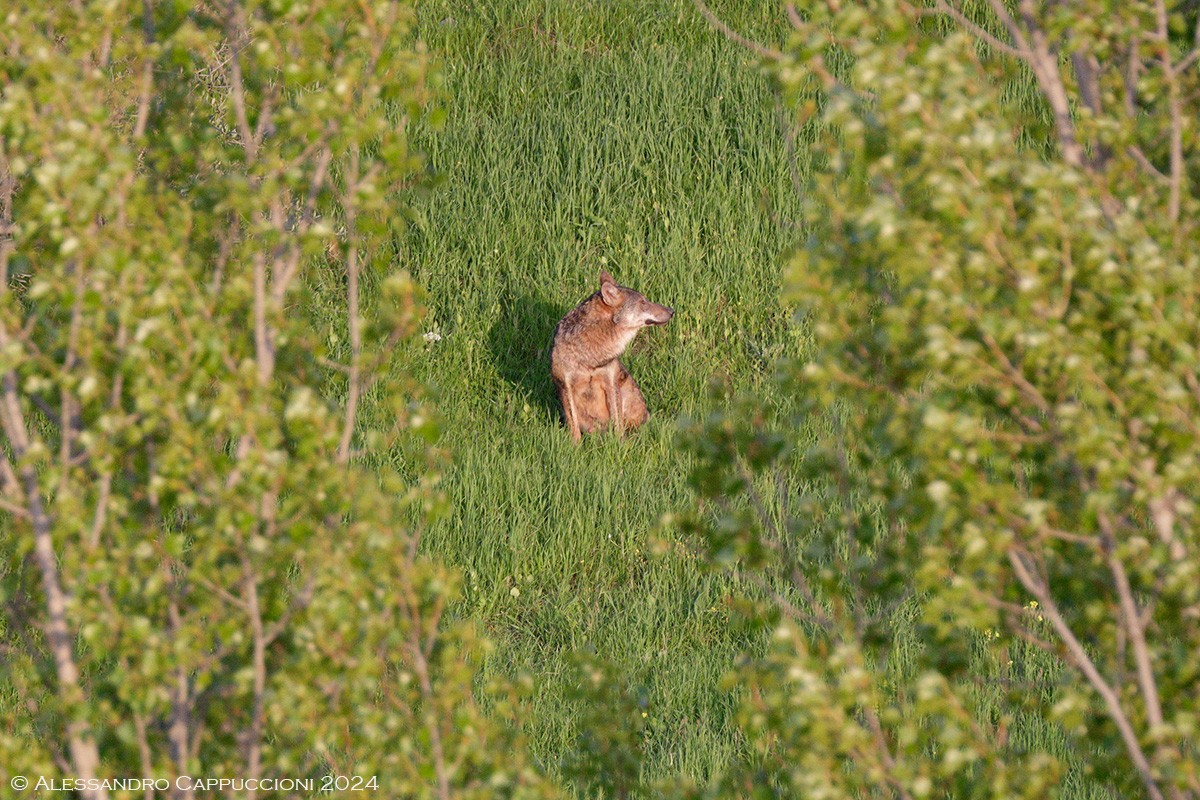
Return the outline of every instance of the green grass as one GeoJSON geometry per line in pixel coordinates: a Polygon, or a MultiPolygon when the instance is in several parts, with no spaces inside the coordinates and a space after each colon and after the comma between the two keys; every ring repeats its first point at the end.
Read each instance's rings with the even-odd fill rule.
{"type": "MultiPolygon", "coordinates": [[[[800,207],[775,96],[751,56],[713,31],[686,0],[498,0],[481,8],[467,0],[431,0],[420,6],[419,34],[444,67],[447,118],[442,131],[417,130],[414,142],[445,181],[419,204],[399,256],[431,295],[427,329],[438,334],[408,367],[434,388],[455,463],[446,480],[454,512],[427,534],[426,550],[463,571],[467,591],[456,613],[476,620],[496,645],[483,676],[529,673],[538,681],[527,715],[533,753],[551,773],[575,745],[582,711],[572,699],[571,655],[590,651],[610,661],[649,705],[645,779],[686,777],[702,782],[722,769],[740,747],[730,721],[737,700],[717,687],[736,655],[760,644],[733,621],[721,601],[733,588],[728,577],[705,570],[694,557],[650,555],[661,515],[694,502],[686,483],[690,460],[675,444],[676,419],[705,413],[711,380],[785,404],[769,374],[775,358],[804,348],[780,300],[783,255],[798,242],[800,207]],[[600,269],[677,311],[668,327],[643,332],[624,360],[646,394],[652,421],[627,441],[595,436],[574,447],[562,426],[548,373],[549,344],[555,322],[596,288],[600,269]]],[[[714,3],[719,15],[759,41],[778,43],[786,32],[774,3],[714,3]]],[[[1029,725],[1014,733],[1014,741],[1068,753],[1063,734],[1029,725]]],[[[1101,796],[1074,771],[1065,785],[1071,798],[1101,796]]],[[[808,169],[802,144],[794,169],[808,169]]]]}
{"type": "MultiPolygon", "coordinates": [[[[687,2],[547,2],[476,4],[443,0],[422,5],[419,34],[444,65],[448,111],[444,131],[417,133],[416,144],[446,180],[419,209],[401,256],[430,294],[429,328],[443,337],[425,348],[416,370],[435,387],[455,465],[447,480],[454,514],[428,534],[427,549],[465,572],[467,590],[460,612],[477,620],[498,646],[485,669],[505,675],[527,670],[540,682],[529,712],[534,753],[552,769],[576,738],[578,709],[570,703],[569,655],[589,650],[612,661],[648,699],[647,777],[707,776],[728,760],[736,744],[728,723],[734,701],[716,683],[750,641],[733,629],[721,603],[728,583],[687,558],[657,559],[648,554],[661,514],[688,505],[688,461],[674,443],[675,419],[704,412],[709,380],[770,393],[769,366],[793,340],[780,299],[781,257],[795,241],[798,211],[772,89],[747,54],[714,33],[687,2]],[[626,441],[594,436],[575,448],[562,427],[548,372],[548,346],[556,320],[596,289],[600,269],[678,312],[668,327],[643,332],[625,360],[642,387],[653,416],[648,425],[626,441]]],[[[782,35],[776,11],[748,2],[732,16],[756,35],[782,35]]]]}
{"type": "MultiPolygon", "coordinates": [[[[429,330],[441,338],[422,345],[402,367],[433,387],[454,461],[445,483],[454,512],[427,532],[425,550],[464,572],[466,593],[454,613],[477,622],[495,644],[482,676],[532,674],[537,682],[526,716],[533,753],[551,774],[575,746],[584,712],[574,697],[572,658],[590,652],[613,663],[630,692],[646,699],[646,781],[686,777],[702,783],[723,769],[741,746],[730,723],[737,699],[718,686],[738,654],[761,647],[760,635],[739,625],[722,601],[735,588],[729,576],[705,569],[684,547],[653,556],[661,516],[695,502],[686,484],[690,461],[675,442],[676,419],[706,413],[710,382],[758,393],[776,407],[788,402],[771,376],[774,361],[805,346],[780,299],[782,258],[799,241],[800,202],[792,175],[808,168],[803,145],[790,164],[775,94],[750,55],[713,32],[687,0],[430,0],[420,4],[419,35],[444,66],[447,119],[443,130],[417,129],[414,143],[445,181],[415,206],[416,220],[400,242],[400,260],[430,292],[429,330]],[[575,447],[562,427],[548,372],[549,338],[558,319],[595,289],[601,268],[677,311],[668,327],[644,331],[624,360],[646,394],[652,421],[628,440],[591,436],[575,447]]],[[[777,43],[786,31],[774,2],[711,3],[735,28],[761,41],[777,43]]],[[[1072,757],[1062,732],[1033,719],[1013,730],[1014,745],[1072,757]]],[[[1105,796],[1076,769],[1064,781],[1065,796],[1080,799],[1105,796]]],[[[1044,656],[1025,655],[1043,684],[1052,692],[1055,670],[1044,656]]],[[[999,680],[995,663],[977,665],[982,683],[999,680]]],[[[0,707],[13,707],[18,697],[0,686],[0,707]]],[[[909,653],[899,652],[892,667],[903,671],[909,653]]],[[[1013,100],[1031,102],[1018,85],[1013,100]]]]}

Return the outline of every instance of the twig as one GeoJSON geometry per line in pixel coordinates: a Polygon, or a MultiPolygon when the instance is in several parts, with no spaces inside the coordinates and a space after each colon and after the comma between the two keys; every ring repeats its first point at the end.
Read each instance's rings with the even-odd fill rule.
{"type": "MultiPolygon", "coordinates": [[[[32,464],[27,463],[19,467],[18,475],[34,535],[34,557],[41,573],[47,616],[44,625],[46,640],[54,660],[59,696],[68,710],[77,708],[85,699],[80,680],[80,672],[74,655],[73,638],[67,616],[69,598],[60,581],[57,558],[52,541],[53,519],[43,502],[37,473],[32,464]]],[[[66,724],[66,735],[72,770],[76,776],[85,780],[96,778],[100,764],[98,747],[85,718],[71,713],[66,724]]],[[[18,462],[29,449],[30,443],[25,421],[18,397],[18,386],[15,372],[11,370],[3,376],[3,397],[0,403],[0,424],[18,462]]],[[[83,789],[82,795],[90,800],[108,800],[108,791],[103,787],[83,789]]],[[[0,324],[0,347],[7,347],[10,341],[7,329],[0,324]]]]}
{"type": "Polygon", "coordinates": [[[344,204],[346,223],[347,252],[346,259],[347,285],[347,314],[350,350],[350,361],[348,375],[348,388],[343,429],[337,452],[338,461],[343,464],[348,463],[361,390],[361,364],[362,338],[359,310],[359,270],[356,225],[356,209],[354,195],[358,188],[359,155],[356,149],[351,155],[344,204]]]}
{"type": "Polygon", "coordinates": [[[902,800],[912,800],[912,796],[904,787],[901,781],[895,777],[896,767],[896,762],[877,714],[873,708],[865,707],[862,712],[867,722],[867,727],[875,741],[876,749],[880,753],[883,765],[887,773],[887,778],[902,800]]]}
{"type": "MultiPolygon", "coordinates": [[[[73,775],[86,780],[96,778],[100,765],[98,747],[85,716],[73,713],[85,700],[73,646],[74,640],[67,617],[68,595],[60,581],[57,558],[52,541],[53,519],[43,502],[37,472],[31,463],[21,465],[18,473],[4,456],[3,478],[8,491],[23,492],[26,512],[34,534],[34,557],[40,569],[47,616],[43,627],[54,662],[59,696],[67,711],[66,736],[73,775]]],[[[0,399],[0,426],[18,463],[29,449],[30,443],[26,420],[20,404],[16,371],[11,369],[3,376],[3,395],[0,399]]],[[[12,200],[15,182],[6,160],[0,160],[0,222],[7,227],[12,223],[12,200]]],[[[8,261],[13,248],[13,240],[6,235],[0,238],[0,275],[7,288],[8,261]]],[[[88,800],[108,800],[108,790],[101,785],[97,788],[86,788],[80,793],[88,800]]],[[[12,342],[7,326],[0,323],[0,348],[8,348],[12,342]]]]}
{"type": "Polygon", "coordinates": [[[88,538],[88,546],[90,551],[94,551],[98,547],[102,531],[106,521],[108,505],[110,500],[113,475],[111,470],[101,475],[99,493],[88,538]]]}
{"type": "Polygon", "coordinates": [[[253,287],[254,291],[253,306],[255,345],[258,382],[262,388],[268,387],[274,371],[275,359],[272,332],[268,325],[266,303],[267,297],[265,256],[260,252],[255,254],[253,261],[253,287]]]}
{"type": "MultiPolygon", "coordinates": [[[[77,429],[76,404],[75,399],[64,383],[60,391],[60,457],[61,469],[59,478],[58,497],[66,496],[70,472],[68,467],[72,459],[72,447],[77,429]]],[[[78,350],[83,314],[83,300],[85,292],[84,268],[82,260],[73,260],[68,267],[74,270],[74,300],[72,305],[67,336],[67,345],[61,368],[62,375],[68,375],[75,369],[78,359],[78,350]]]]}
{"type": "MultiPolygon", "coordinates": [[[[152,754],[147,733],[147,723],[144,715],[135,711],[133,717],[135,736],[138,746],[142,775],[153,775],[153,763],[152,754]]],[[[154,800],[156,792],[153,786],[145,785],[143,793],[145,800],[154,800]]]]}
{"type": "MultiPolygon", "coordinates": [[[[262,740],[265,724],[266,657],[266,641],[258,589],[258,579],[247,553],[242,553],[243,580],[243,602],[251,626],[252,642],[252,688],[253,694],[250,729],[244,733],[244,742],[247,779],[258,779],[261,775],[262,740]]],[[[249,789],[246,794],[252,800],[257,797],[257,789],[249,789]]]]}
{"type": "MultiPolygon", "coordinates": [[[[193,698],[188,674],[181,662],[176,664],[174,685],[169,689],[171,708],[167,731],[170,754],[180,774],[186,774],[190,752],[189,739],[191,732],[192,706],[193,698]]],[[[173,596],[168,602],[168,623],[172,637],[182,636],[182,621],[176,600],[173,596]]],[[[189,800],[195,795],[190,783],[180,794],[180,800],[189,800]]]]}
{"type": "Polygon", "coordinates": [[[1149,160],[1142,149],[1136,145],[1129,145],[1127,149],[1134,160],[1143,170],[1149,173],[1155,178],[1163,182],[1170,183],[1170,178],[1154,166],[1149,160]]]}
{"type": "Polygon", "coordinates": [[[1032,403],[1042,412],[1046,414],[1051,414],[1051,407],[1049,403],[1041,393],[1012,362],[994,338],[985,330],[980,327],[979,332],[980,338],[987,348],[1000,363],[1003,372],[1021,392],[1032,403]]]}
{"type": "Polygon", "coordinates": [[[694,5],[710,24],[730,40],[748,49],[764,58],[772,60],[783,60],[784,56],[782,52],[756,42],[736,32],[712,12],[702,0],[693,0],[694,5]]]}
{"type": "Polygon", "coordinates": [[[1164,800],[1163,795],[1156,782],[1150,765],[1138,741],[1137,735],[1116,693],[1100,673],[1082,645],[1062,616],[1047,586],[1039,581],[1030,571],[1016,547],[1008,550],[1008,559],[1018,580],[1031,595],[1036,599],[1066,648],[1068,658],[1084,675],[1088,682],[1104,701],[1110,718],[1116,726],[1128,753],[1152,800],[1164,800]]]}
{"type": "Polygon", "coordinates": [[[1149,650],[1145,636],[1145,626],[1137,606],[1124,565],[1116,554],[1116,537],[1111,522],[1105,514],[1100,513],[1098,519],[1104,539],[1105,556],[1117,590],[1121,611],[1132,648],[1139,689],[1145,706],[1147,721],[1152,728],[1163,723],[1163,714],[1151,663],[1149,650]]]}
{"type": "Polygon", "coordinates": [[[1002,0],[987,0],[993,11],[1005,26],[1013,38],[1015,49],[1022,53],[1027,54],[1031,49],[1023,31],[1009,12],[1002,0]]]}
{"type": "MultiPolygon", "coordinates": [[[[1037,22],[1033,0],[1021,0],[1019,7],[1022,19],[1028,29],[1027,47],[1029,55],[1027,60],[1051,109],[1060,146],[1064,158],[1069,165],[1082,168],[1085,164],[1083,148],[1078,141],[1070,110],[1070,105],[1056,56],[1051,50],[1045,31],[1037,22]]],[[[1003,6],[1002,0],[990,0],[994,8],[1003,6]]],[[[1017,24],[1012,20],[1010,30],[1017,24]]],[[[1009,21],[1013,19],[1004,12],[1009,21]]]]}
{"type": "MultiPolygon", "coordinates": [[[[143,64],[136,117],[132,135],[135,140],[143,136],[147,127],[153,91],[154,81],[153,60],[145,56],[143,64]]],[[[143,0],[143,34],[144,44],[151,45],[154,41],[153,0],[143,0]]]]}
{"type": "MultiPolygon", "coordinates": [[[[409,618],[409,631],[405,649],[409,652],[414,669],[417,674],[435,774],[438,800],[448,800],[452,797],[441,723],[437,717],[435,695],[429,663],[422,633],[421,604],[410,581],[413,569],[412,549],[405,566],[400,572],[401,587],[409,618]]],[[[431,631],[436,631],[439,621],[437,615],[431,615],[430,624],[431,631]]]]}
{"type": "Polygon", "coordinates": [[[1001,40],[972,21],[960,10],[952,5],[946,0],[937,0],[935,8],[921,9],[918,13],[925,15],[941,13],[950,16],[961,26],[967,30],[977,38],[1002,53],[1021,59],[1027,59],[1027,52],[1001,40]]]}
{"type": "Polygon", "coordinates": [[[1174,489],[1169,489],[1161,496],[1151,499],[1148,504],[1154,526],[1161,540],[1167,547],[1172,560],[1179,562],[1185,560],[1187,553],[1184,545],[1174,534],[1175,504],[1177,493],[1174,489]]]}
{"type": "Polygon", "coordinates": [[[240,52],[247,42],[248,37],[244,17],[244,11],[238,3],[230,3],[229,11],[226,22],[226,29],[230,42],[231,55],[228,64],[228,78],[236,120],[247,164],[253,164],[257,154],[256,140],[250,124],[246,103],[244,83],[240,63],[240,52]]]}
{"type": "MultiPolygon", "coordinates": [[[[98,547],[103,529],[107,519],[108,507],[114,475],[110,468],[101,478],[99,495],[93,517],[93,522],[88,538],[88,544],[89,550],[93,551],[98,547]]],[[[118,371],[114,379],[110,394],[109,404],[111,409],[119,409],[123,392],[124,374],[118,371]]],[[[119,324],[115,341],[117,352],[122,352],[128,343],[128,327],[123,316],[119,324]]]]}
{"type": "MultiPolygon", "coordinates": [[[[302,236],[308,229],[314,217],[317,199],[327,179],[329,166],[332,156],[331,148],[326,144],[320,152],[309,185],[302,214],[296,230],[297,237],[302,236]]],[[[272,295],[276,302],[281,301],[299,270],[302,252],[297,243],[292,242],[289,249],[288,258],[273,277],[272,295]]],[[[277,218],[276,225],[281,235],[285,233],[285,224],[280,210],[277,205],[272,214],[277,218]]],[[[324,134],[322,140],[328,137],[324,134]]]]}
{"type": "Polygon", "coordinates": [[[1102,112],[1102,103],[1098,77],[1099,65],[1094,54],[1077,51],[1070,55],[1080,92],[1080,96],[1084,103],[1095,116],[1099,116],[1102,112]]]}
{"type": "Polygon", "coordinates": [[[785,7],[785,11],[790,23],[795,29],[800,30],[804,28],[804,23],[794,3],[787,3],[785,7]]]}
{"type": "Polygon", "coordinates": [[[1182,104],[1176,72],[1171,61],[1167,12],[1164,0],[1155,0],[1155,10],[1160,60],[1167,86],[1168,104],[1170,119],[1169,153],[1170,165],[1168,215],[1171,223],[1177,223],[1179,218],[1183,186],[1186,179],[1184,165],[1182,140],[1184,120],[1182,104]]]}
{"type": "Polygon", "coordinates": [[[1138,68],[1140,64],[1138,46],[1140,37],[1135,34],[1131,40],[1126,58],[1125,68],[1122,73],[1124,110],[1128,116],[1133,117],[1137,115],[1136,101],[1137,93],[1138,68]]]}
{"type": "Polygon", "coordinates": [[[315,593],[315,576],[310,573],[308,579],[303,587],[282,615],[265,630],[265,641],[268,646],[280,636],[297,613],[307,608],[315,593]]]}
{"type": "MultiPolygon", "coordinates": [[[[1200,58],[1200,47],[1189,52],[1181,61],[1174,65],[1173,71],[1177,74],[1187,69],[1200,58]]],[[[1200,30],[1200,25],[1197,29],[1200,30]]]]}

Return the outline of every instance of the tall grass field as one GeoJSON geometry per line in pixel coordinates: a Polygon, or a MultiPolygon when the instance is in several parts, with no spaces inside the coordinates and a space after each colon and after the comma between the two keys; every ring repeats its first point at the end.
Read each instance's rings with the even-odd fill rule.
{"type": "MultiPolygon", "coordinates": [[[[686,484],[690,461],[676,443],[677,419],[706,413],[712,383],[773,397],[772,362],[784,354],[802,354],[805,342],[781,300],[782,260],[802,235],[796,179],[808,168],[802,141],[789,157],[782,109],[753,55],[715,32],[687,0],[432,0],[420,4],[418,33],[440,64],[446,86],[441,130],[419,125],[414,142],[442,178],[439,187],[415,203],[415,219],[400,244],[400,258],[429,293],[427,335],[412,369],[434,388],[454,464],[445,481],[454,511],[425,536],[426,551],[463,571],[466,589],[457,614],[476,623],[495,644],[483,676],[533,675],[527,730],[535,755],[552,775],[576,747],[586,721],[573,694],[572,655],[590,652],[611,662],[646,716],[644,780],[683,778],[703,782],[719,772],[741,747],[731,719],[738,699],[718,685],[738,654],[759,647],[761,634],[741,628],[723,603],[733,579],[706,568],[680,547],[656,556],[655,541],[673,534],[659,523],[664,515],[694,502],[686,484]],[[597,288],[600,270],[677,311],[669,326],[643,331],[624,359],[651,407],[651,423],[625,440],[599,435],[574,447],[561,423],[547,363],[555,322],[597,288]]],[[[734,28],[762,41],[778,43],[787,32],[775,3],[747,1],[712,4],[734,28]]],[[[1059,733],[1028,725],[1013,737],[1058,750],[1059,733]]],[[[1075,771],[1065,786],[1071,798],[1105,796],[1075,771]]]]}

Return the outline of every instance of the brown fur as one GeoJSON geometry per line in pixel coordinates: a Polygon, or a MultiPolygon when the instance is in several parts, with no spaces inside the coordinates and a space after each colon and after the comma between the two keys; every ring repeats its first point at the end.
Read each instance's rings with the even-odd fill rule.
{"type": "Polygon", "coordinates": [[[551,372],[563,407],[564,419],[573,439],[578,441],[583,433],[602,430],[611,424],[619,436],[642,425],[648,417],[647,407],[638,385],[618,359],[642,326],[665,324],[673,315],[672,309],[649,301],[636,291],[616,284],[608,273],[601,273],[601,288],[565,316],[556,327],[551,358],[551,372]]]}

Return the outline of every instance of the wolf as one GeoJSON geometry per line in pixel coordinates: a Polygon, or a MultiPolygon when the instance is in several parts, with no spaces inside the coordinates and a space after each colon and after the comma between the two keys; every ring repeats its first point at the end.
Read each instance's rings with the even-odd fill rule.
{"type": "Polygon", "coordinates": [[[600,289],[567,314],[556,326],[551,354],[551,374],[562,404],[565,423],[574,441],[579,442],[583,433],[598,431],[610,424],[619,437],[646,422],[649,413],[638,385],[618,359],[641,329],[653,325],[664,325],[673,317],[674,309],[650,301],[640,293],[617,284],[607,271],[600,274],[600,289]]]}

